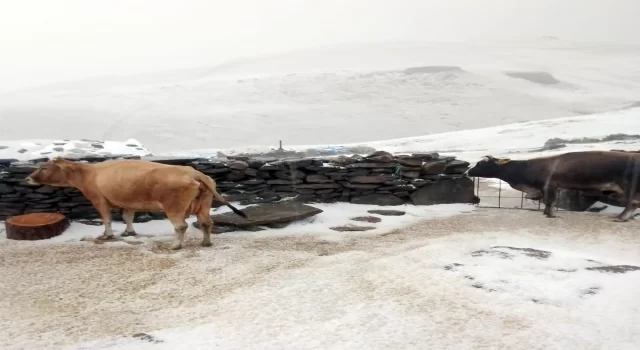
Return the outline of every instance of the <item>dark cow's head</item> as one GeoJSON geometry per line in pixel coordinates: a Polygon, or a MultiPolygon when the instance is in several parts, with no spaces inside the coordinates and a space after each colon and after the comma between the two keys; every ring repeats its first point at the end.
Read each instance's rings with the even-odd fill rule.
{"type": "Polygon", "coordinates": [[[43,163],[40,167],[29,175],[26,179],[26,183],[33,185],[46,185],[63,187],[64,186],[69,186],[75,169],[75,163],[71,161],[58,158],[43,163]]]}
{"type": "Polygon", "coordinates": [[[466,172],[466,175],[472,177],[484,177],[489,178],[494,177],[498,177],[501,172],[502,165],[509,163],[511,159],[505,158],[496,158],[492,156],[485,156],[477,163],[466,172]]]}

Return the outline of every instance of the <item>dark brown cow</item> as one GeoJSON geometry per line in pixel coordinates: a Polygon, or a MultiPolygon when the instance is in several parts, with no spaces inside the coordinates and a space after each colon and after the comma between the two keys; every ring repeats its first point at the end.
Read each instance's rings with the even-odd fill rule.
{"type": "Polygon", "coordinates": [[[209,214],[213,197],[230,208],[237,214],[246,218],[245,214],[227,202],[216,190],[215,181],[192,167],[169,165],[139,160],[110,160],[93,164],[84,164],[61,159],[54,159],[45,163],[27,177],[27,183],[34,185],[41,184],[64,187],[76,187],[91,202],[101,216],[105,229],[100,239],[108,239],[113,237],[111,226],[111,208],[122,208],[126,228],[122,235],[136,234],[132,225],[135,211],[163,211],[174,226],[175,239],[171,249],[180,249],[188,226],[184,218],[195,214],[203,234],[202,247],[211,247],[210,235],[214,224],[209,214]]]}
{"type": "Polygon", "coordinates": [[[473,177],[495,178],[505,181],[513,188],[530,194],[541,193],[545,205],[544,214],[548,217],[555,217],[556,190],[560,188],[583,191],[587,193],[609,196],[623,197],[627,203],[624,211],[617,217],[615,221],[626,221],[630,219],[640,204],[640,195],[638,185],[640,174],[640,154],[628,152],[600,151],[585,151],[583,152],[570,152],[559,155],[522,160],[498,159],[491,156],[486,156],[473,167],[467,171],[467,175],[473,177]]]}

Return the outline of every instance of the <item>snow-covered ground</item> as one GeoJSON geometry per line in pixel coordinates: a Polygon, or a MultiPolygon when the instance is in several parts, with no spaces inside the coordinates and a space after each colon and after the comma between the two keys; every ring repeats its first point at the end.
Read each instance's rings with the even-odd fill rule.
{"type": "MultiPolygon", "coordinates": [[[[384,208],[406,210],[406,216],[384,217],[375,230],[358,233],[339,233],[328,228],[350,223],[350,217],[367,215],[370,205],[316,204],[325,212],[282,229],[214,235],[214,248],[199,248],[199,230],[189,226],[185,250],[170,252],[171,225],[163,220],[134,225],[141,236],[99,245],[84,240],[101,234],[101,227],[74,223],[62,236],[40,242],[15,242],[0,233],[0,348],[5,349],[425,349],[638,349],[640,342],[639,270],[616,274],[597,269],[612,265],[640,265],[638,222],[612,223],[611,217],[622,209],[613,207],[599,213],[562,213],[558,219],[545,219],[540,212],[489,210],[466,205],[384,208]],[[147,336],[131,337],[143,331],[147,336]]],[[[0,95],[0,141],[0,158],[30,159],[67,154],[117,154],[199,156],[266,151],[281,138],[286,149],[338,149],[361,145],[397,153],[437,151],[472,163],[487,154],[518,159],[584,149],[640,150],[640,140],[566,144],[565,149],[540,150],[548,139],[603,138],[613,134],[640,135],[639,48],[579,46],[560,41],[506,46],[445,44],[312,51],[241,61],[204,71],[174,72],[166,76],[74,82],[0,95]]],[[[124,225],[116,223],[113,230],[122,231],[124,225]]]]}
{"type": "MultiPolygon", "coordinates": [[[[280,236],[289,236],[301,232],[330,240],[343,235],[329,228],[351,224],[362,226],[372,226],[376,229],[363,232],[362,235],[377,235],[387,233],[410,225],[428,218],[434,218],[445,217],[473,211],[475,207],[463,204],[430,206],[417,207],[412,205],[386,206],[385,209],[405,211],[405,215],[384,217],[384,221],[377,223],[356,222],[349,219],[360,216],[371,216],[366,211],[380,208],[379,206],[369,205],[352,205],[348,203],[335,203],[329,204],[317,203],[312,206],[324,210],[321,214],[302,220],[297,221],[284,228],[274,229],[265,228],[265,230],[254,232],[242,232],[243,236],[249,237],[280,236]]],[[[144,242],[155,240],[171,240],[173,236],[173,227],[170,222],[163,220],[155,220],[148,222],[135,224],[136,231],[141,237],[124,237],[123,241],[144,242]]],[[[69,242],[75,242],[93,239],[102,233],[101,229],[94,226],[73,222],[69,228],[61,235],[47,240],[33,242],[28,244],[43,244],[69,242]]],[[[190,226],[187,234],[201,235],[200,231],[190,225],[197,220],[194,216],[186,219],[190,226]]],[[[116,222],[112,224],[114,232],[123,232],[125,227],[124,223],[116,222]]],[[[230,208],[224,207],[210,210],[212,214],[219,214],[229,212],[230,208]]],[[[0,231],[0,241],[7,239],[2,227],[0,231]]],[[[236,207],[242,209],[248,206],[235,203],[236,207]]]]}
{"type": "Polygon", "coordinates": [[[544,219],[540,212],[481,210],[436,219],[425,215],[425,220],[397,231],[379,235],[342,233],[327,241],[326,235],[297,233],[287,236],[235,233],[214,236],[214,249],[197,248],[198,238],[190,231],[186,249],[177,253],[168,250],[168,243],[158,242],[140,245],[76,243],[30,243],[5,241],[0,246],[3,259],[0,312],[0,344],[3,349],[262,349],[475,349],[479,348],[532,349],[636,349],[640,341],[638,287],[640,270],[614,274],[599,269],[607,266],[626,265],[640,266],[640,241],[636,222],[615,225],[606,213],[564,213],[557,220],[544,219]]]}

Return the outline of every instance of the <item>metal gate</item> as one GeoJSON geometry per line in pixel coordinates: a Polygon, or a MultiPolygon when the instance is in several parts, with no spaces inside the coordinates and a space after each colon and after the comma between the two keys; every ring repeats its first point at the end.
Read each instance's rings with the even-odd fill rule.
{"type": "Polygon", "coordinates": [[[476,206],[484,208],[518,209],[529,210],[541,210],[542,204],[540,200],[533,200],[525,198],[525,193],[517,190],[512,189],[509,185],[501,180],[495,179],[481,178],[473,177],[475,195],[480,199],[480,203],[476,206]]]}

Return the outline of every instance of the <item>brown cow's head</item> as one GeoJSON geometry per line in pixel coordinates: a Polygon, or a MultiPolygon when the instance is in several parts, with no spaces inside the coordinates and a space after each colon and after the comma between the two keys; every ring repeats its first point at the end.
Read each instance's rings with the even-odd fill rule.
{"type": "Polygon", "coordinates": [[[494,178],[499,177],[503,165],[509,163],[511,159],[505,158],[500,159],[492,156],[485,156],[477,163],[466,172],[466,175],[472,177],[479,177],[494,178]]]}
{"type": "Polygon", "coordinates": [[[47,161],[43,164],[26,178],[26,182],[31,185],[46,185],[63,187],[71,185],[70,182],[75,170],[74,162],[58,158],[47,161]]]}

